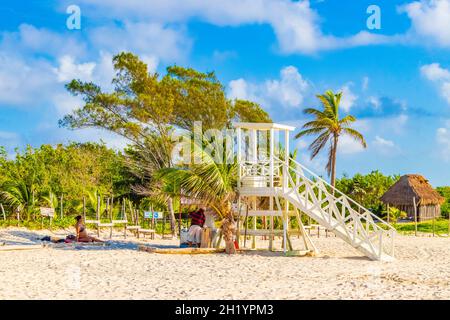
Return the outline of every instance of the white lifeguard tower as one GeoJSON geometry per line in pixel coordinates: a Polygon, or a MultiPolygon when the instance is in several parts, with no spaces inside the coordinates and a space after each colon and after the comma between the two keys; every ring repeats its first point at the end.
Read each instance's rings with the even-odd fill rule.
{"type": "Polygon", "coordinates": [[[252,237],[252,248],[256,247],[255,236],[269,237],[269,249],[274,250],[273,240],[277,235],[282,237],[282,247],[284,252],[295,252],[290,239],[292,235],[303,236],[304,251],[318,252],[308,235],[302,222],[302,215],[305,214],[322,226],[360,251],[373,260],[392,260],[394,253],[394,240],[395,229],[365,208],[334,188],[321,178],[291,158],[289,151],[289,135],[295,128],[287,125],[272,123],[234,123],[237,138],[238,185],[239,203],[236,212],[239,222],[237,239],[252,237]],[[296,221],[296,229],[289,227],[296,221]],[[258,219],[261,227],[258,229],[258,219]],[[251,219],[252,226],[248,227],[251,219]],[[284,142],[282,147],[280,141],[284,142]]]}

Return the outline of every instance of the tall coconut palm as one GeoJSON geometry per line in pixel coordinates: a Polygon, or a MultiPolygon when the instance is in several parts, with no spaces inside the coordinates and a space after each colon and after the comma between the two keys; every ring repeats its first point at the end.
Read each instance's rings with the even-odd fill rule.
{"type": "Polygon", "coordinates": [[[331,174],[331,185],[335,187],[336,169],[336,157],[339,139],[340,136],[345,134],[350,136],[366,148],[366,142],[362,134],[355,129],[351,128],[351,124],[357,120],[353,115],[347,115],[339,119],[339,106],[342,96],[342,92],[336,94],[330,89],[323,94],[315,96],[321,101],[323,109],[308,108],[304,110],[304,114],[313,115],[315,119],[304,124],[301,131],[295,136],[296,139],[308,135],[318,135],[314,141],[310,144],[309,149],[311,152],[311,159],[315,158],[319,152],[329,145],[328,160],[326,167],[327,172],[330,177],[331,174]]]}
{"type": "Polygon", "coordinates": [[[218,217],[222,218],[222,234],[226,244],[227,253],[234,253],[233,235],[235,230],[235,223],[231,209],[231,203],[236,199],[237,175],[237,164],[236,159],[229,164],[226,160],[222,163],[216,162],[213,156],[199,147],[194,152],[194,157],[201,157],[202,161],[200,164],[192,164],[185,168],[169,168],[160,170],[159,177],[171,185],[175,180],[182,196],[193,198],[201,201],[214,210],[218,217]]]}

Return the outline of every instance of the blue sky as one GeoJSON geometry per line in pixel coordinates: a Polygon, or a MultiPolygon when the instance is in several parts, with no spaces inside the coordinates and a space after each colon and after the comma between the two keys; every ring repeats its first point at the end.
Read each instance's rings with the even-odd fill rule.
{"type": "MultiPolygon", "coordinates": [[[[110,134],[93,130],[70,131],[58,127],[58,119],[81,104],[64,90],[64,84],[74,77],[97,82],[107,89],[112,75],[111,56],[122,50],[130,50],[140,55],[152,70],[163,73],[167,66],[174,63],[216,73],[226,87],[229,97],[245,98],[259,102],[276,121],[300,127],[305,121],[302,108],[318,106],[314,95],[329,89],[340,90],[344,92],[343,111],[358,116],[357,128],[366,136],[368,147],[365,151],[350,139],[342,138],[337,166],[339,176],[343,174],[366,173],[376,169],[388,174],[421,173],[435,185],[450,185],[450,0],[355,1],[323,0],[298,1],[278,0],[185,0],[181,1],[146,0],[123,1],[113,0],[30,1],[23,2],[3,0],[0,6],[0,143],[12,154],[15,147],[19,146],[102,139],[111,146],[122,147],[124,141],[110,134]],[[66,8],[73,3],[81,8],[81,30],[69,30],[66,26],[66,8]],[[368,5],[377,4],[381,11],[381,30],[369,30],[366,26],[368,5]]],[[[309,140],[291,141],[298,148],[301,162],[322,175],[326,160],[324,154],[311,161],[306,150],[309,140]]]]}

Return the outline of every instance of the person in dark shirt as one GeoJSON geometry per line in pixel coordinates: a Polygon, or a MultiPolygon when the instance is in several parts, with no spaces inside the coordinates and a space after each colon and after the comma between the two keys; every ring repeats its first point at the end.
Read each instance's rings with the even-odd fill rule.
{"type": "Polygon", "coordinates": [[[196,246],[200,245],[201,241],[201,237],[204,223],[206,218],[204,212],[205,211],[202,207],[198,210],[190,213],[189,216],[191,219],[191,224],[188,233],[188,240],[192,245],[196,245],[196,246]]]}
{"type": "Polygon", "coordinates": [[[191,219],[191,226],[193,225],[197,225],[201,227],[203,227],[206,218],[204,213],[204,209],[202,208],[198,210],[190,213],[189,216],[191,219]]]}

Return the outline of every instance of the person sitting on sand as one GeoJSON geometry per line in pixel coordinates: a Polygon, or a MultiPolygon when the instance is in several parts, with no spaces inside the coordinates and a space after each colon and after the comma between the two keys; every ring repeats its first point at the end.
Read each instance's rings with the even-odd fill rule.
{"type": "Polygon", "coordinates": [[[76,232],[76,241],[79,242],[104,242],[104,241],[88,235],[87,232],[86,228],[84,224],[80,215],[79,215],[75,218],[77,222],[75,226],[76,232]]]}
{"type": "Polygon", "coordinates": [[[191,225],[188,232],[188,242],[190,245],[194,245],[196,246],[200,245],[201,241],[201,237],[204,223],[205,223],[205,215],[204,213],[205,211],[202,207],[198,210],[190,213],[189,216],[191,219],[191,225]]]}

